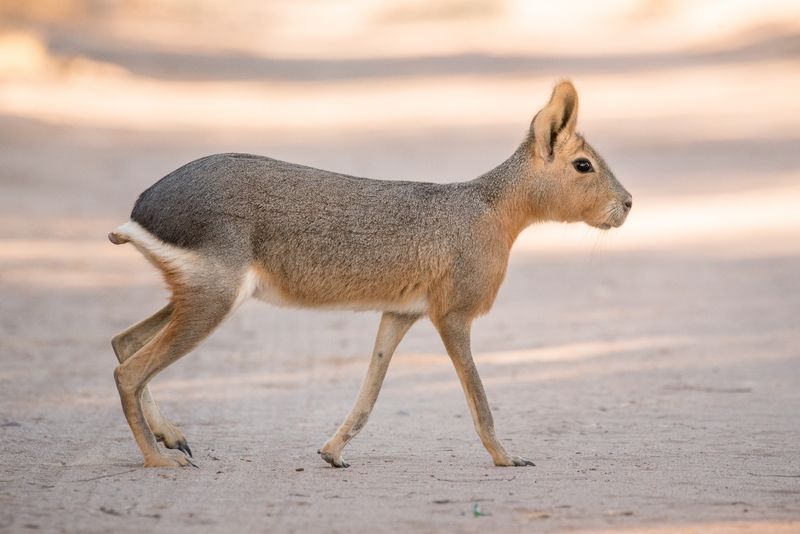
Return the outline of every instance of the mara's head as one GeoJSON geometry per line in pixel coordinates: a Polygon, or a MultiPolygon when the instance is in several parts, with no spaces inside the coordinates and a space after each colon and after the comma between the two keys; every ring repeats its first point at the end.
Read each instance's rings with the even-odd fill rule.
{"type": "Polygon", "coordinates": [[[528,152],[538,183],[535,194],[546,195],[548,208],[547,219],[566,222],[582,221],[592,226],[603,229],[622,226],[632,206],[632,197],[618,181],[599,154],[575,131],[578,111],[578,95],[572,83],[564,80],[554,88],[550,101],[534,118],[531,124],[528,145],[528,152]]]}

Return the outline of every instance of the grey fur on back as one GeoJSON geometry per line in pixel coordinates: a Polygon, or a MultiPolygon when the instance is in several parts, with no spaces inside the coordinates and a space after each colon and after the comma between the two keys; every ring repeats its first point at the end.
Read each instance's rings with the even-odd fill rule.
{"type": "Polygon", "coordinates": [[[164,177],[140,195],[130,217],[165,242],[189,249],[201,249],[209,245],[228,247],[232,237],[269,239],[275,232],[298,231],[310,238],[312,234],[336,234],[338,244],[343,238],[370,245],[370,236],[390,237],[431,217],[438,223],[446,215],[448,200],[456,200],[463,208],[469,183],[441,184],[418,182],[377,180],[346,175],[250,154],[226,153],[200,158],[183,166],[164,177]]]}
{"type": "Polygon", "coordinates": [[[356,300],[370,300],[380,295],[402,298],[404,294],[424,289],[455,262],[462,251],[481,245],[470,238],[474,220],[490,210],[478,181],[448,184],[377,180],[355,177],[248,154],[219,154],[198,159],[170,173],[140,195],[130,218],[165,242],[219,257],[223,262],[244,265],[254,262],[290,283],[294,300],[323,304],[341,301],[341,289],[349,288],[356,300]],[[313,294],[304,295],[303,287],[313,288],[313,294]],[[331,283],[321,287],[321,278],[331,283]],[[407,273],[416,273],[412,280],[407,273]]]}

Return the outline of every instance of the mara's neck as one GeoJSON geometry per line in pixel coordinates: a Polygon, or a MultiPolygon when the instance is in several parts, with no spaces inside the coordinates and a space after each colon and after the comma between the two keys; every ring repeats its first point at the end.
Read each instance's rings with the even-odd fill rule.
{"type": "Polygon", "coordinates": [[[545,189],[538,170],[534,168],[531,147],[527,141],[522,143],[510,157],[493,169],[478,177],[472,182],[481,196],[492,208],[496,215],[510,247],[523,229],[532,224],[547,219],[547,211],[545,189]]]}

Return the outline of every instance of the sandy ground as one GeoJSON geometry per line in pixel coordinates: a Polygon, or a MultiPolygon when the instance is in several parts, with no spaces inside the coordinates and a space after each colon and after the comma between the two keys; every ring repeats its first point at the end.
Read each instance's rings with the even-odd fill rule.
{"type": "MultiPolygon", "coordinates": [[[[110,246],[104,234],[125,218],[136,194],[163,173],[202,153],[237,148],[357,173],[392,177],[401,170],[413,176],[457,176],[489,167],[513,147],[516,129],[470,136],[456,130],[423,134],[417,138],[368,137],[298,143],[259,142],[245,136],[226,139],[55,127],[6,116],[0,132],[4,165],[0,257],[0,359],[0,528],[4,531],[124,532],[239,531],[561,531],[568,530],[797,531],[800,527],[800,332],[797,321],[800,310],[800,231],[780,220],[775,227],[694,243],[625,241],[625,229],[599,237],[592,229],[566,249],[545,230],[525,236],[492,313],[475,323],[474,348],[502,438],[512,452],[535,459],[536,468],[494,468],[474,433],[459,385],[430,323],[416,325],[401,344],[369,426],[345,450],[350,469],[332,470],[314,454],[350,408],[366,365],[378,314],[326,313],[277,309],[249,301],[198,350],[159,376],[152,388],[165,413],[183,427],[200,469],[146,470],[122,416],[112,378],[115,359],[108,343],[113,334],[158,308],[167,297],[155,272],[131,248],[110,246]]],[[[684,203],[657,179],[649,179],[647,158],[626,159],[627,145],[606,139],[608,160],[622,162],[637,203],[628,227],[646,232],[636,213],[684,203]]],[[[705,181],[680,180],[695,159],[680,156],[693,149],[678,145],[667,152],[668,170],[696,204],[717,180],[708,170],[705,181]]],[[[793,173],[791,146],[769,145],[785,174],[758,184],[759,190],[782,190],[793,173]]],[[[753,189],[757,176],[742,159],[735,190],[753,189]]],[[[736,144],[717,147],[717,153],[737,159],[736,144]]]]}
{"type": "Polygon", "coordinates": [[[723,10],[714,2],[583,3],[583,17],[553,3],[545,25],[537,18],[544,3],[486,2],[427,4],[384,2],[242,2],[242,12],[212,0],[201,2],[80,3],[6,3],[0,9],[16,26],[0,35],[0,532],[432,532],[620,532],[800,532],[800,188],[798,94],[800,84],[797,7],[790,2],[732,3],[723,10]],[[605,234],[581,225],[538,227],[523,234],[515,246],[508,276],[491,313],[475,323],[473,348],[494,412],[497,430],[510,452],[535,459],[536,468],[494,468],[475,434],[457,378],[430,323],[416,324],[400,346],[370,422],[344,453],[350,469],[333,470],[315,454],[351,407],[368,361],[378,314],[284,310],[249,301],[198,349],[156,378],[151,387],[165,414],[184,429],[199,469],[146,470],[119,407],[110,337],[161,307],[167,297],[157,273],[130,247],[113,247],[105,234],[126,219],[136,195],[161,176],[192,159],[215,152],[251,152],[355,175],[443,181],[472,178],[508,157],[557,77],[573,77],[581,94],[580,126],[634,196],[634,209],[625,227],[605,234]],[[306,24],[311,13],[326,21],[322,28],[306,24]]]}

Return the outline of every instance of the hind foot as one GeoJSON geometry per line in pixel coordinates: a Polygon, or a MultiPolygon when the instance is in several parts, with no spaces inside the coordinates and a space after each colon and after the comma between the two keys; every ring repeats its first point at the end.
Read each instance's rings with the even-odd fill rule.
{"type": "Polygon", "coordinates": [[[192,453],[182,432],[176,426],[166,419],[162,417],[156,423],[150,425],[153,432],[158,442],[162,442],[168,449],[174,449],[179,450],[189,457],[192,457],[192,453]]]}
{"type": "Polygon", "coordinates": [[[183,455],[168,455],[158,454],[145,457],[144,463],[144,467],[186,467],[188,466],[197,467],[189,458],[183,455]]]}

